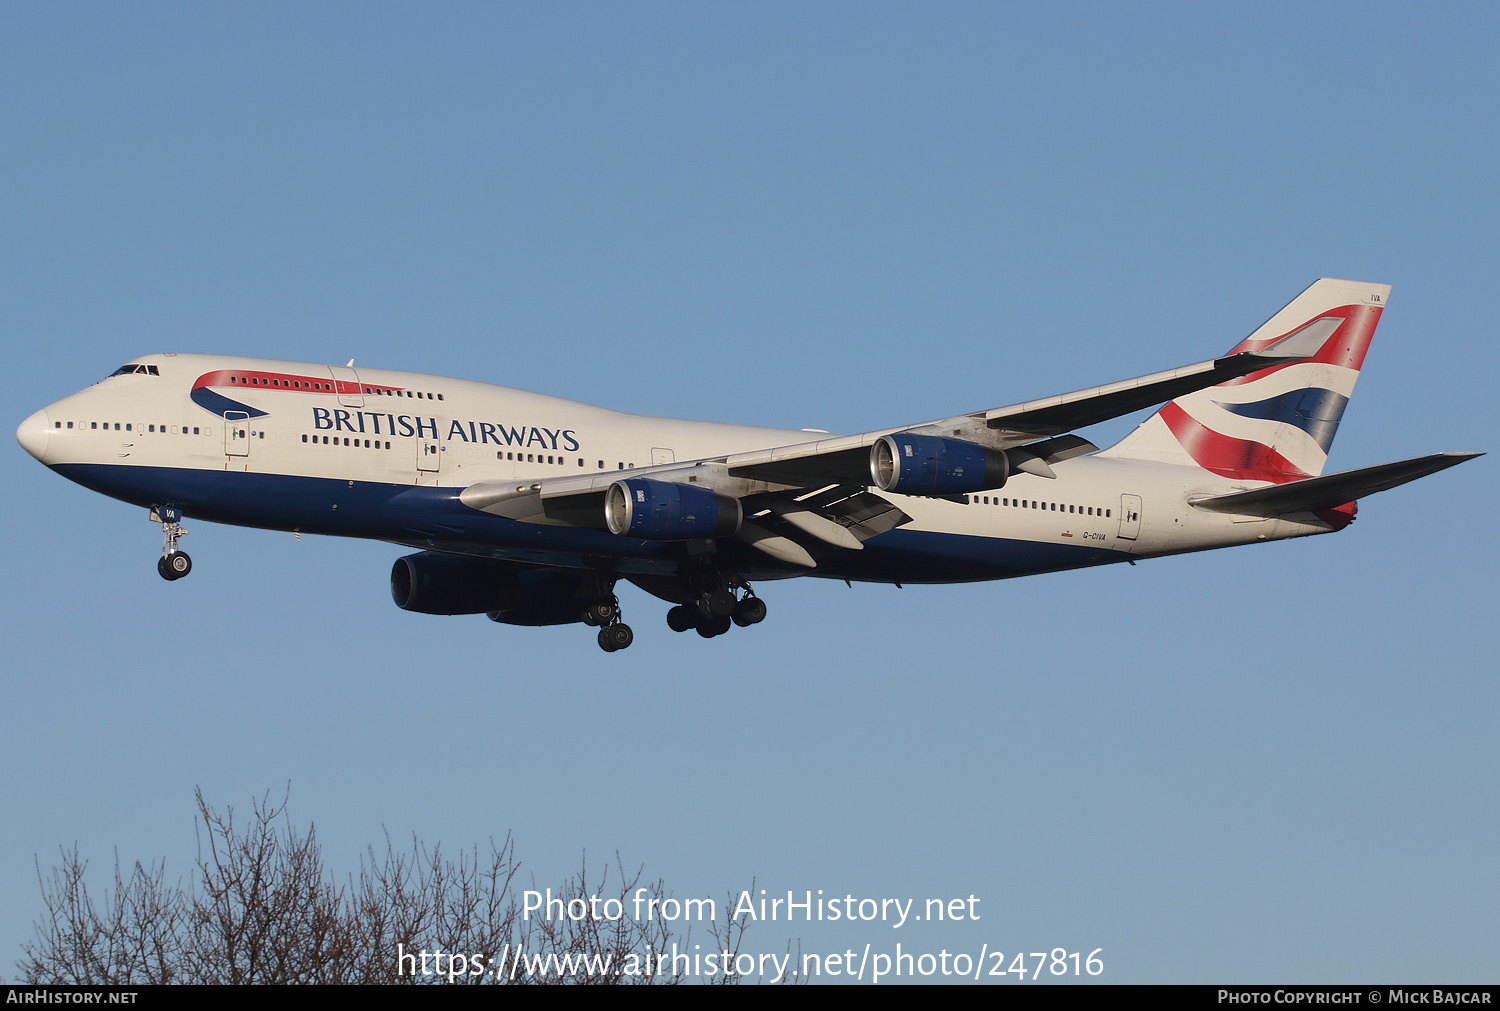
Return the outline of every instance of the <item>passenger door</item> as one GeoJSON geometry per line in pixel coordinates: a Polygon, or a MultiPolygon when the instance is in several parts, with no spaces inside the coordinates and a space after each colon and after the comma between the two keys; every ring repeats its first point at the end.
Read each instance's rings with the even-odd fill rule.
{"type": "Polygon", "coordinates": [[[225,451],[228,456],[248,457],[250,441],[248,426],[248,414],[244,412],[232,412],[225,412],[224,418],[225,424],[225,451]]]}
{"type": "Polygon", "coordinates": [[[1122,494],[1120,506],[1121,515],[1120,520],[1119,537],[1123,539],[1136,540],[1140,534],[1142,502],[1141,497],[1133,494],[1122,494]]]}

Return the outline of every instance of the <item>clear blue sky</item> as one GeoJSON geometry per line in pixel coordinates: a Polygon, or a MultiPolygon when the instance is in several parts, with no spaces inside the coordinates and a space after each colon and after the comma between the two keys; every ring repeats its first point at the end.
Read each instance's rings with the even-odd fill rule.
{"type": "MultiPolygon", "coordinates": [[[[0,8],[0,390],[11,424],[139,354],[173,349],[366,364],[472,378],[653,414],[852,432],[1024,400],[1200,360],[1225,350],[1319,275],[1393,283],[1392,299],[1329,461],[1331,469],[1496,445],[1497,9],[1487,4],[708,5],[10,4],[0,8]]],[[[292,812],[344,871],[383,830],[464,847],[514,830],[519,855],[544,884],[615,852],[689,896],[759,885],[879,898],[980,897],[979,924],[795,929],[805,949],[1104,949],[1107,981],[1495,981],[1500,894],[1493,456],[1363,502],[1357,524],[1338,535],[1004,583],[899,589],[804,580],[764,587],[769,620],[713,641],[668,632],[658,603],[630,587],[622,594],[637,645],[607,657],[580,626],[535,630],[397,611],[386,586],[396,547],[191,524],[192,578],[168,585],[154,572],[161,534],[142,514],[51,475],[12,442],[3,466],[5,731],[0,737],[0,973],[7,975],[40,907],[34,863],[75,842],[96,864],[166,857],[170,876],[192,869],[194,786],[220,806],[292,784],[292,812]]],[[[1102,445],[1129,428],[1125,421],[1087,432],[1102,445]]],[[[769,925],[748,946],[780,947],[769,925]]]]}

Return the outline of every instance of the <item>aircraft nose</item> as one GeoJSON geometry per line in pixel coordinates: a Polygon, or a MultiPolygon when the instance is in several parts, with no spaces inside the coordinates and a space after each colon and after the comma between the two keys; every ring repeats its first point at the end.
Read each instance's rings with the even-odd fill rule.
{"type": "Polygon", "coordinates": [[[50,423],[45,410],[39,410],[28,417],[19,425],[16,434],[17,440],[27,452],[38,460],[44,462],[47,448],[50,429],[50,423]]]}

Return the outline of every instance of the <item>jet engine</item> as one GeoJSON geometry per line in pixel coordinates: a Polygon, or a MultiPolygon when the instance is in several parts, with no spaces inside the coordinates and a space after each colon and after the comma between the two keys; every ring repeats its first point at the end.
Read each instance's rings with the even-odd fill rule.
{"type": "Polygon", "coordinates": [[[551,568],[523,569],[499,563],[423,551],[396,559],[391,574],[391,593],[396,604],[406,610],[429,614],[524,613],[546,614],[550,620],[516,622],[527,624],[548,624],[581,620],[583,580],[590,574],[574,570],[551,568]]]}
{"type": "Polygon", "coordinates": [[[990,449],[959,440],[902,433],[881,437],[871,448],[870,469],[872,480],[883,491],[913,495],[943,496],[998,489],[1004,486],[1010,473],[1010,459],[1004,451],[990,449]]]}
{"type": "Polygon", "coordinates": [[[738,499],[721,495],[707,489],[681,484],[643,479],[627,479],[614,482],[606,495],[605,513],[608,526],[613,534],[651,540],[681,540],[730,536],[739,529],[742,519],[742,509],[738,499]]]}

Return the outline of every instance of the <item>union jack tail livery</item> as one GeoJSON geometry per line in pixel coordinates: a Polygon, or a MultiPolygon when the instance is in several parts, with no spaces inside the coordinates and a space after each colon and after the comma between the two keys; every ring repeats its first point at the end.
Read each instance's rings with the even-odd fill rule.
{"type": "Polygon", "coordinates": [[[1175,399],[1101,456],[1195,465],[1230,480],[1281,483],[1319,476],[1391,288],[1387,285],[1320,278],[1228,353],[1254,352],[1293,334],[1319,348],[1310,358],[1279,364],[1175,399]]]}

